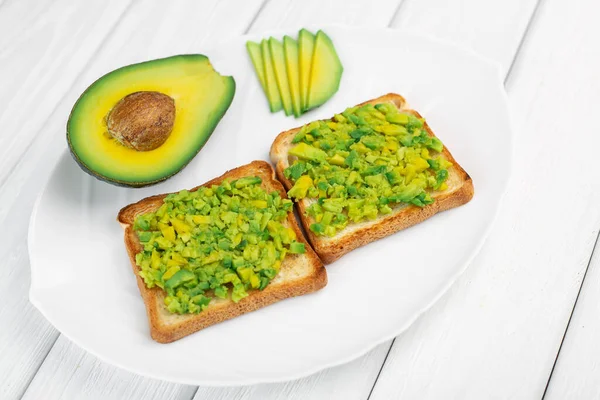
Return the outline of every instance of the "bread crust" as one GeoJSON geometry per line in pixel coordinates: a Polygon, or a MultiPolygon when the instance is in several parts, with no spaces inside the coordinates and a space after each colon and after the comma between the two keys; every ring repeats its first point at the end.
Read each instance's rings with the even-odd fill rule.
{"type": "MultiPolygon", "coordinates": [[[[162,205],[167,193],[149,197],[127,206],[120,210],[117,219],[123,228],[125,244],[141,295],[145,304],[152,338],[159,343],[169,343],[212,325],[261,308],[287,298],[310,293],[320,289],[327,284],[327,276],[325,268],[302,234],[293,213],[289,213],[286,225],[291,227],[295,232],[299,242],[305,243],[306,254],[287,255],[283,262],[278,276],[262,291],[256,290],[249,291],[249,295],[235,304],[232,300],[213,299],[208,307],[198,314],[189,314],[181,315],[169,313],[164,304],[164,291],[157,287],[148,289],[139,274],[140,268],[136,265],[135,255],[143,249],[133,228],[134,221],[137,215],[153,211],[162,205]],[[295,279],[279,278],[293,268],[301,268],[309,272],[295,279]]],[[[270,164],[264,161],[254,161],[249,164],[233,169],[218,177],[190,190],[194,191],[203,186],[217,185],[226,179],[236,179],[246,176],[260,176],[263,181],[261,185],[264,189],[270,191],[277,190],[283,198],[287,198],[284,188],[275,178],[274,171],[270,164]]]]}
{"type": "MultiPolygon", "coordinates": [[[[309,199],[304,199],[296,203],[302,224],[314,250],[325,264],[331,263],[352,250],[417,224],[440,212],[462,205],[470,201],[474,194],[474,186],[471,178],[467,173],[456,161],[445,145],[442,153],[453,165],[449,170],[449,179],[455,184],[446,191],[431,193],[436,201],[429,205],[422,207],[411,205],[400,205],[395,207],[392,213],[364,223],[352,224],[331,238],[314,234],[308,227],[313,223],[312,218],[306,215],[306,210],[309,204],[309,199]]],[[[284,171],[290,164],[288,157],[288,151],[292,145],[291,141],[301,126],[281,133],[277,136],[270,149],[270,156],[278,178],[288,191],[294,184],[284,176],[284,171]]],[[[385,102],[394,104],[398,109],[422,118],[418,112],[409,108],[405,99],[399,95],[392,92],[377,98],[360,103],[359,105],[374,104],[385,102]]],[[[430,136],[436,137],[429,125],[425,122],[424,126],[430,136]]]]}

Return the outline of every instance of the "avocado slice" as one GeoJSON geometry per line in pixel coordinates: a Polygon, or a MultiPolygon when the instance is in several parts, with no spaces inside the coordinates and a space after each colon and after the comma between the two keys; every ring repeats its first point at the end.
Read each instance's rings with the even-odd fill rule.
{"type": "Polygon", "coordinates": [[[299,84],[300,86],[299,65],[298,43],[295,40],[288,36],[284,36],[283,44],[284,48],[285,62],[289,87],[292,103],[293,112],[295,117],[300,117],[302,110],[299,84]]]}
{"type": "Polygon", "coordinates": [[[247,50],[255,70],[257,77],[266,96],[268,93],[267,85],[265,77],[264,65],[264,61],[262,55],[261,48],[260,44],[255,42],[249,41],[246,44],[247,50]]]}
{"type": "Polygon", "coordinates": [[[277,85],[273,65],[271,53],[269,47],[268,40],[264,39],[261,42],[261,51],[264,67],[264,74],[267,91],[267,96],[271,112],[276,112],[281,110],[283,106],[277,85]]]}
{"type": "Polygon", "coordinates": [[[309,87],[311,66],[313,55],[315,35],[306,29],[301,29],[298,38],[299,60],[300,88],[300,93],[302,110],[306,110],[308,107],[308,91],[309,87]]]}
{"type": "Polygon", "coordinates": [[[82,169],[97,178],[122,186],[139,187],[150,185],[166,179],[178,172],[187,165],[202,148],[231,104],[235,91],[234,77],[223,76],[216,72],[206,56],[197,54],[168,57],[126,66],[104,75],[85,90],[73,107],[67,125],[67,140],[72,155],[82,169]],[[146,113],[130,112],[128,121],[123,115],[139,106],[140,99],[144,101],[152,100],[148,113],[163,109],[170,118],[170,130],[162,130],[163,140],[144,150],[137,149],[135,141],[128,142],[128,135],[132,133],[118,124],[124,121],[137,128],[155,128],[161,124],[164,114],[144,127],[140,119],[145,118],[146,113]],[[113,126],[122,136],[117,136],[108,128],[114,120],[113,126]]]}
{"type": "Polygon", "coordinates": [[[311,68],[309,88],[307,103],[307,109],[311,109],[319,106],[323,104],[337,92],[343,71],[343,68],[332,41],[323,31],[318,31],[316,35],[311,68]]]}
{"type": "Polygon", "coordinates": [[[286,115],[290,115],[293,113],[292,100],[289,88],[289,84],[285,64],[285,60],[283,44],[272,36],[269,40],[269,47],[272,58],[272,63],[279,92],[282,102],[284,111],[286,115]]]}

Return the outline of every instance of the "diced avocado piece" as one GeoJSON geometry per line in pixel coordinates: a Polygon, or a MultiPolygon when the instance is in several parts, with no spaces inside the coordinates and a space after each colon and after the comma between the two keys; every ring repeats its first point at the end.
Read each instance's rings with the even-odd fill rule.
{"type": "Polygon", "coordinates": [[[260,286],[260,277],[257,275],[253,273],[250,277],[249,282],[252,288],[254,289],[258,289],[260,286]]]}
{"type": "Polygon", "coordinates": [[[434,150],[440,152],[443,150],[443,145],[441,141],[436,137],[432,137],[432,141],[429,147],[434,150]]]}
{"type": "Polygon", "coordinates": [[[182,270],[177,271],[174,275],[165,282],[165,287],[172,289],[180,285],[195,279],[195,274],[191,271],[184,269],[180,269],[182,270]]]}
{"type": "Polygon", "coordinates": [[[283,106],[274,72],[272,58],[268,40],[265,39],[261,41],[261,50],[264,66],[264,74],[267,91],[267,96],[271,112],[277,112],[281,110],[283,106]]]}
{"type": "Polygon", "coordinates": [[[201,294],[199,295],[197,295],[191,298],[190,301],[199,306],[202,307],[202,309],[209,304],[211,299],[201,294]]]}
{"type": "Polygon", "coordinates": [[[292,254],[304,254],[306,251],[304,243],[296,242],[292,242],[290,245],[290,247],[289,252],[292,254]]]}
{"type": "Polygon", "coordinates": [[[178,265],[170,267],[167,271],[165,271],[162,277],[165,282],[167,281],[173,276],[180,270],[180,267],[178,265]]]}
{"type": "Polygon", "coordinates": [[[310,79],[307,103],[307,109],[311,109],[319,106],[323,104],[335,94],[339,88],[340,83],[343,71],[343,67],[331,40],[323,31],[318,31],[316,35],[310,75],[310,79]]]}
{"type": "Polygon", "coordinates": [[[290,93],[289,86],[285,64],[285,58],[283,44],[272,36],[268,41],[272,59],[272,63],[276,81],[285,114],[290,115],[293,113],[292,98],[290,93]]]}
{"type": "Polygon", "coordinates": [[[380,128],[381,133],[388,135],[396,136],[399,135],[404,135],[408,133],[407,129],[403,126],[394,124],[389,124],[391,125],[385,125],[380,128]]]}
{"type": "Polygon", "coordinates": [[[227,296],[227,288],[222,286],[218,287],[214,290],[215,297],[216,296],[220,298],[226,298],[227,296]]]}
{"type": "Polygon", "coordinates": [[[345,158],[342,156],[338,154],[335,154],[335,155],[328,159],[328,162],[333,165],[336,165],[341,166],[345,165],[345,158]]]}
{"type": "Polygon", "coordinates": [[[171,226],[170,226],[163,228],[161,231],[164,237],[165,238],[171,242],[174,242],[176,238],[175,231],[173,227],[171,226]]]}
{"type": "Polygon", "coordinates": [[[392,112],[386,115],[386,120],[389,122],[396,124],[404,125],[408,124],[409,120],[408,115],[406,114],[396,112],[392,112]]]}
{"type": "Polygon", "coordinates": [[[250,177],[244,177],[237,180],[233,182],[233,186],[238,189],[244,188],[244,187],[252,185],[259,184],[263,181],[260,177],[252,176],[248,176],[250,177]]]}
{"type": "Polygon", "coordinates": [[[298,45],[296,41],[290,37],[285,35],[283,41],[286,69],[292,103],[293,112],[296,117],[300,116],[302,111],[300,92],[299,58],[298,49],[298,45]]]}
{"type": "Polygon", "coordinates": [[[140,242],[145,243],[151,240],[152,236],[152,233],[147,231],[141,231],[137,233],[139,234],[138,235],[140,242]]]}
{"type": "Polygon", "coordinates": [[[322,150],[305,143],[300,143],[289,150],[289,154],[297,157],[304,160],[308,160],[318,162],[324,162],[328,154],[322,150]]]}
{"type": "Polygon", "coordinates": [[[235,258],[237,259],[233,259],[232,265],[234,269],[236,269],[244,265],[245,264],[245,260],[242,258],[235,258]]]}
{"type": "Polygon", "coordinates": [[[308,191],[313,185],[313,180],[307,175],[303,175],[297,180],[292,188],[288,192],[288,196],[292,198],[301,199],[306,197],[308,191]]]}
{"type": "Polygon", "coordinates": [[[169,178],[185,167],[202,148],[231,104],[235,91],[235,82],[232,76],[222,76],[215,70],[207,57],[200,54],[189,54],[148,61],[119,68],[99,78],[83,92],[72,109],[67,125],[67,139],[70,150],[75,160],[84,171],[97,178],[116,185],[138,187],[154,184],[169,178]],[[163,121],[161,127],[143,135],[132,135],[139,130],[133,128],[134,121],[137,129],[141,126],[155,126],[159,121],[163,121]],[[147,108],[160,111],[142,115],[133,115],[132,111],[147,108]]]}
{"type": "Polygon", "coordinates": [[[268,204],[266,200],[254,200],[250,202],[252,203],[251,204],[258,209],[264,209],[268,207],[268,204]]]}
{"type": "Polygon", "coordinates": [[[171,223],[173,227],[179,235],[190,232],[191,228],[184,222],[176,218],[171,218],[171,223]]]}
{"type": "Polygon", "coordinates": [[[193,222],[197,224],[210,224],[211,222],[211,217],[208,215],[205,216],[201,215],[194,215],[192,218],[193,222]]]}
{"type": "Polygon", "coordinates": [[[245,289],[243,284],[235,284],[233,288],[231,297],[232,301],[236,303],[240,301],[242,299],[248,296],[248,294],[245,289]]]}
{"type": "Polygon", "coordinates": [[[325,231],[325,226],[319,223],[314,223],[310,225],[309,229],[312,231],[317,234],[323,234],[325,231]]]}
{"type": "Polygon", "coordinates": [[[245,268],[239,268],[237,271],[238,276],[239,276],[243,283],[244,282],[248,282],[253,273],[252,268],[248,267],[243,267],[245,268]]]}
{"type": "Polygon", "coordinates": [[[260,43],[249,41],[245,44],[252,63],[254,67],[257,77],[266,96],[267,96],[268,91],[265,77],[264,62],[262,55],[260,43]]]}
{"type": "Polygon", "coordinates": [[[306,171],[306,163],[299,161],[284,170],[284,174],[286,178],[296,180],[306,171]]]}
{"type": "MultiPolygon", "coordinates": [[[[391,103],[379,103],[374,106],[376,110],[377,110],[387,115],[389,113],[397,113],[397,107],[391,103]]],[[[387,120],[390,122],[392,121],[387,120]]]]}
{"type": "Polygon", "coordinates": [[[302,110],[306,110],[308,107],[308,92],[310,80],[310,74],[313,54],[315,38],[314,34],[305,29],[300,29],[298,40],[299,56],[300,91],[302,110]]]}

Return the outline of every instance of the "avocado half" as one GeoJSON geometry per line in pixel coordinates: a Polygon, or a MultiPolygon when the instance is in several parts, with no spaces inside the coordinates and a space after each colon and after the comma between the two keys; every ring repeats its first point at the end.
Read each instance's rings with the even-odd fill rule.
{"type": "Polygon", "coordinates": [[[215,71],[207,57],[199,54],[173,56],[126,66],[104,75],[87,88],[74,105],[67,124],[67,139],[72,156],[84,171],[99,179],[121,186],[140,187],[157,183],[171,177],[185,167],[202,148],[231,104],[235,91],[235,82],[233,77],[221,75],[215,71]],[[121,144],[108,133],[107,116],[116,104],[127,95],[144,91],[161,93],[173,98],[175,106],[175,117],[170,135],[162,145],[151,151],[138,151],[121,144]]]}

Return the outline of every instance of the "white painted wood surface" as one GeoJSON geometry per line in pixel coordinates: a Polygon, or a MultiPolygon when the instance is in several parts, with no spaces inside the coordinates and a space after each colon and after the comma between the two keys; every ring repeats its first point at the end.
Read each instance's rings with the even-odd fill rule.
{"type": "Polygon", "coordinates": [[[587,399],[600,399],[600,386],[598,382],[600,375],[600,343],[598,339],[598,332],[600,332],[600,249],[596,248],[578,299],[576,308],[574,312],[558,358],[546,394],[546,399],[559,400],[568,398],[587,399]]]}
{"type": "MultiPolygon", "coordinates": [[[[0,391],[0,398],[62,399],[191,399],[242,399],[335,398],[344,399],[433,398],[540,398],[546,387],[600,228],[600,183],[595,174],[595,149],[600,143],[595,122],[578,117],[593,113],[600,97],[600,49],[597,45],[599,5],[592,0],[573,1],[543,0],[530,25],[538,1],[422,0],[349,1],[283,0],[156,2],[152,1],[114,2],[48,2],[0,0],[0,161],[0,225],[11,228],[0,230],[0,391]],[[296,381],[236,388],[197,388],[147,379],[103,363],[60,336],[28,303],[29,269],[25,243],[28,215],[40,185],[64,147],[64,124],[69,110],[79,93],[97,76],[120,65],[179,52],[199,51],[208,43],[248,31],[256,32],[281,27],[297,28],[307,24],[336,23],[377,26],[411,30],[464,45],[497,61],[505,75],[517,136],[514,176],[497,222],[484,249],[449,293],[391,346],[387,342],[353,362],[296,381]]],[[[548,388],[548,398],[597,398],[600,394],[598,347],[600,274],[597,255],[591,265],[548,388]]]]}
{"type": "MultiPolygon", "coordinates": [[[[29,266],[26,247],[27,222],[32,200],[23,203],[23,207],[12,207],[16,185],[8,185],[9,177],[20,161],[23,165],[34,166],[34,158],[22,158],[22,152],[44,127],[49,116],[93,54],[127,7],[128,1],[86,4],[58,1],[54,4],[43,2],[6,1],[0,5],[0,118],[0,216],[1,233],[0,260],[0,354],[0,398],[16,398],[23,392],[59,334],[31,306],[27,298],[29,282],[29,266]]],[[[40,182],[33,179],[29,187],[38,191],[40,182]]]]}
{"type": "Polygon", "coordinates": [[[96,359],[61,336],[57,341],[25,394],[24,399],[36,400],[41,399],[119,399],[174,400],[190,399],[195,391],[195,387],[175,384],[147,378],[109,366],[96,359]]]}

